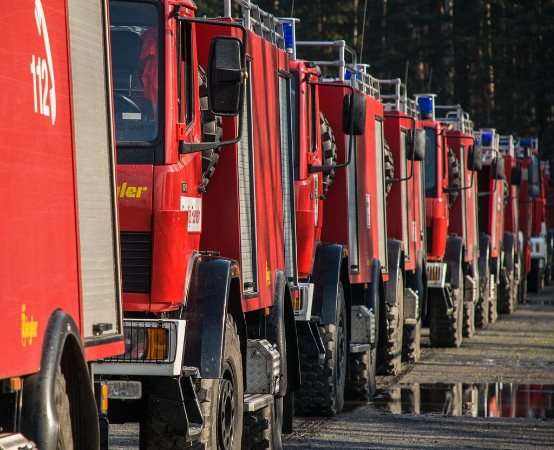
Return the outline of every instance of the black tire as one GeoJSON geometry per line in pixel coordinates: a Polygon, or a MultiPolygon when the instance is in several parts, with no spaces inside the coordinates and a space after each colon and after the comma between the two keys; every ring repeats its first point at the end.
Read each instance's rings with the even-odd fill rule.
{"type": "Polygon", "coordinates": [[[242,450],[264,450],[272,448],[271,445],[271,429],[270,424],[264,409],[249,413],[247,413],[244,418],[243,443],[242,450]]]}
{"type": "Polygon", "coordinates": [[[486,328],[489,324],[489,291],[490,275],[488,267],[483,277],[480,278],[479,291],[479,297],[477,302],[475,306],[475,324],[477,329],[482,329],[486,328]]]}
{"type": "Polygon", "coordinates": [[[531,272],[528,274],[527,283],[528,292],[533,293],[540,293],[544,286],[544,274],[542,270],[536,268],[532,268],[531,272]]]}
{"type": "MultiPolygon", "coordinates": [[[[322,148],[323,165],[335,165],[337,162],[337,149],[336,140],[331,125],[323,113],[320,113],[320,129],[322,148]]],[[[326,196],[328,191],[334,180],[335,176],[335,169],[330,169],[323,172],[323,196],[326,196]]]]}
{"type": "Polygon", "coordinates": [[[527,277],[523,270],[521,272],[520,282],[518,292],[518,303],[521,304],[525,304],[527,300],[527,277]]]}
{"type": "Polygon", "coordinates": [[[495,292],[490,296],[489,303],[489,324],[495,324],[498,318],[498,300],[499,284],[494,276],[494,282],[495,284],[493,292],[495,292]]]}
{"type": "Polygon", "coordinates": [[[498,313],[505,314],[511,314],[514,312],[516,304],[517,287],[515,281],[513,272],[506,268],[506,272],[501,278],[501,282],[499,288],[498,309],[498,313]]]}
{"type": "Polygon", "coordinates": [[[351,353],[349,357],[349,381],[346,390],[346,395],[349,400],[366,402],[372,400],[376,390],[376,376],[377,354],[376,348],[372,348],[371,350],[360,353],[351,353]]]}
{"type": "Polygon", "coordinates": [[[303,382],[295,395],[295,409],[298,415],[307,416],[333,416],[341,412],[344,406],[344,395],[347,365],[348,349],[346,323],[346,309],[343,288],[340,282],[338,288],[338,299],[337,323],[324,325],[319,327],[325,349],[325,358],[322,364],[317,357],[310,354],[303,354],[303,346],[301,340],[300,351],[300,357],[301,373],[303,382]]]}
{"type": "Polygon", "coordinates": [[[59,424],[57,440],[57,450],[74,450],[72,423],[69,396],[68,394],[66,380],[62,372],[58,369],[56,373],[55,384],[55,402],[56,414],[59,424]]]}
{"type": "MultiPolygon", "coordinates": [[[[459,161],[458,160],[452,148],[448,148],[448,168],[449,188],[454,189],[459,189],[462,185],[462,179],[459,161]]],[[[455,190],[449,193],[449,206],[451,207],[455,202],[459,195],[459,191],[455,190]]]]}
{"type": "Polygon", "coordinates": [[[418,320],[415,325],[404,325],[403,332],[403,349],[402,353],[404,361],[410,364],[416,363],[420,359],[421,353],[421,326],[422,328],[421,320],[418,320]]]}
{"type": "Polygon", "coordinates": [[[384,325],[381,335],[381,345],[379,346],[382,350],[381,361],[382,365],[380,369],[383,375],[397,375],[401,372],[402,364],[403,332],[404,315],[403,311],[404,295],[404,285],[402,272],[399,267],[394,291],[388,291],[387,295],[394,296],[394,305],[389,304],[386,300],[384,307],[384,325]]]}
{"type": "Polygon", "coordinates": [[[472,338],[475,333],[475,318],[476,304],[472,302],[464,302],[464,313],[463,336],[465,338],[472,338]]]}
{"type": "Polygon", "coordinates": [[[457,348],[461,346],[463,337],[463,279],[460,267],[459,269],[460,273],[459,277],[461,286],[454,288],[447,286],[453,301],[453,306],[451,314],[448,314],[445,302],[441,296],[441,293],[437,290],[430,290],[430,317],[429,321],[431,347],[453,347],[457,348]]]}
{"type": "Polygon", "coordinates": [[[386,191],[387,197],[392,188],[393,181],[395,177],[395,173],[394,158],[391,150],[389,145],[385,139],[384,146],[384,165],[385,169],[386,191]]]}
{"type": "MultiPolygon", "coordinates": [[[[204,70],[201,66],[199,69],[199,91],[201,115],[202,137],[202,142],[217,142],[221,141],[223,133],[222,124],[222,118],[213,114],[209,111],[207,77],[204,70]]],[[[220,148],[202,152],[202,178],[201,183],[198,189],[201,192],[206,192],[210,180],[214,174],[220,155],[220,148]]]]}

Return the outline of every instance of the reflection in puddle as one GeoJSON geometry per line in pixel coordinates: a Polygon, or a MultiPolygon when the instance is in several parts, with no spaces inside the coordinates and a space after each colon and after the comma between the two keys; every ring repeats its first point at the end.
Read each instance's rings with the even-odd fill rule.
{"type": "Polygon", "coordinates": [[[449,416],[498,417],[554,418],[554,385],[514,384],[505,383],[471,384],[455,383],[457,384],[424,384],[402,385],[379,392],[374,399],[375,406],[384,411],[394,414],[435,414],[449,416]]]}

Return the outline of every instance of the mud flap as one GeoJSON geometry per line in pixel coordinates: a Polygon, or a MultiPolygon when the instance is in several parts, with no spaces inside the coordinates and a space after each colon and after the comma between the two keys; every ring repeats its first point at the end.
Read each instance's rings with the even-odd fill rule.
{"type": "Polygon", "coordinates": [[[419,304],[420,302],[418,294],[410,288],[406,288],[404,296],[404,325],[416,325],[419,317],[419,304]]]}
{"type": "Polygon", "coordinates": [[[387,282],[385,299],[388,305],[394,306],[397,303],[396,292],[397,277],[402,269],[401,265],[402,251],[402,242],[391,239],[387,241],[388,259],[388,267],[389,279],[387,282]]]}
{"type": "Polygon", "coordinates": [[[323,362],[325,358],[325,349],[322,338],[320,334],[318,326],[315,322],[309,321],[296,321],[298,335],[307,339],[300,339],[303,343],[302,353],[312,355],[318,357],[319,361],[323,362]]]}
{"type": "Polygon", "coordinates": [[[336,244],[322,244],[317,247],[314,263],[313,275],[314,291],[312,311],[311,315],[319,317],[319,324],[324,325],[331,324],[336,322],[338,285],[340,281],[342,259],[343,257],[343,246],[336,244]]]}

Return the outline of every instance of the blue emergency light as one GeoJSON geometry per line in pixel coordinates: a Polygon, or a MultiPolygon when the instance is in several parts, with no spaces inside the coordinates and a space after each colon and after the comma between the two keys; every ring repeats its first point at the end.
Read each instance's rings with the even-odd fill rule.
{"type": "Polygon", "coordinates": [[[288,18],[284,19],[280,19],[283,27],[283,36],[284,40],[285,48],[288,52],[292,54],[294,59],[296,59],[296,46],[295,23],[299,20],[294,18],[288,18]]]}
{"type": "Polygon", "coordinates": [[[417,98],[422,118],[427,119],[432,119],[434,116],[434,96],[420,96],[417,98]]]}
{"type": "Polygon", "coordinates": [[[485,130],[481,132],[481,145],[484,147],[491,147],[493,143],[493,131],[487,130],[485,130]]]}

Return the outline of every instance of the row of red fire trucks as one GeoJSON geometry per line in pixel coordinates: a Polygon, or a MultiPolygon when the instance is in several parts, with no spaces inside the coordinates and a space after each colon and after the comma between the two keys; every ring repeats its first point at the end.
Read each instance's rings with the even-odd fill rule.
{"type": "Polygon", "coordinates": [[[553,222],[546,205],[554,202],[547,164],[539,161],[537,139],[500,136],[493,129],[475,130],[469,116],[459,105],[439,105],[434,94],[409,95],[400,79],[382,80],[373,77],[345,41],[297,41],[298,18],[277,18],[247,0],[225,0],[221,18],[198,18],[193,0],[36,0],[15,5],[3,22],[0,33],[11,52],[0,52],[0,77],[6,84],[0,107],[5,133],[0,167],[7,210],[2,225],[0,275],[4,313],[0,330],[0,449],[108,449],[109,424],[139,422],[141,449],[178,448],[235,449],[282,448],[282,434],[291,432],[293,415],[332,415],[340,413],[346,399],[367,400],[374,395],[376,373],[397,375],[403,365],[419,359],[422,326],[429,326],[431,346],[454,347],[525,300],[526,290],[536,291],[550,281],[553,222]]]}

